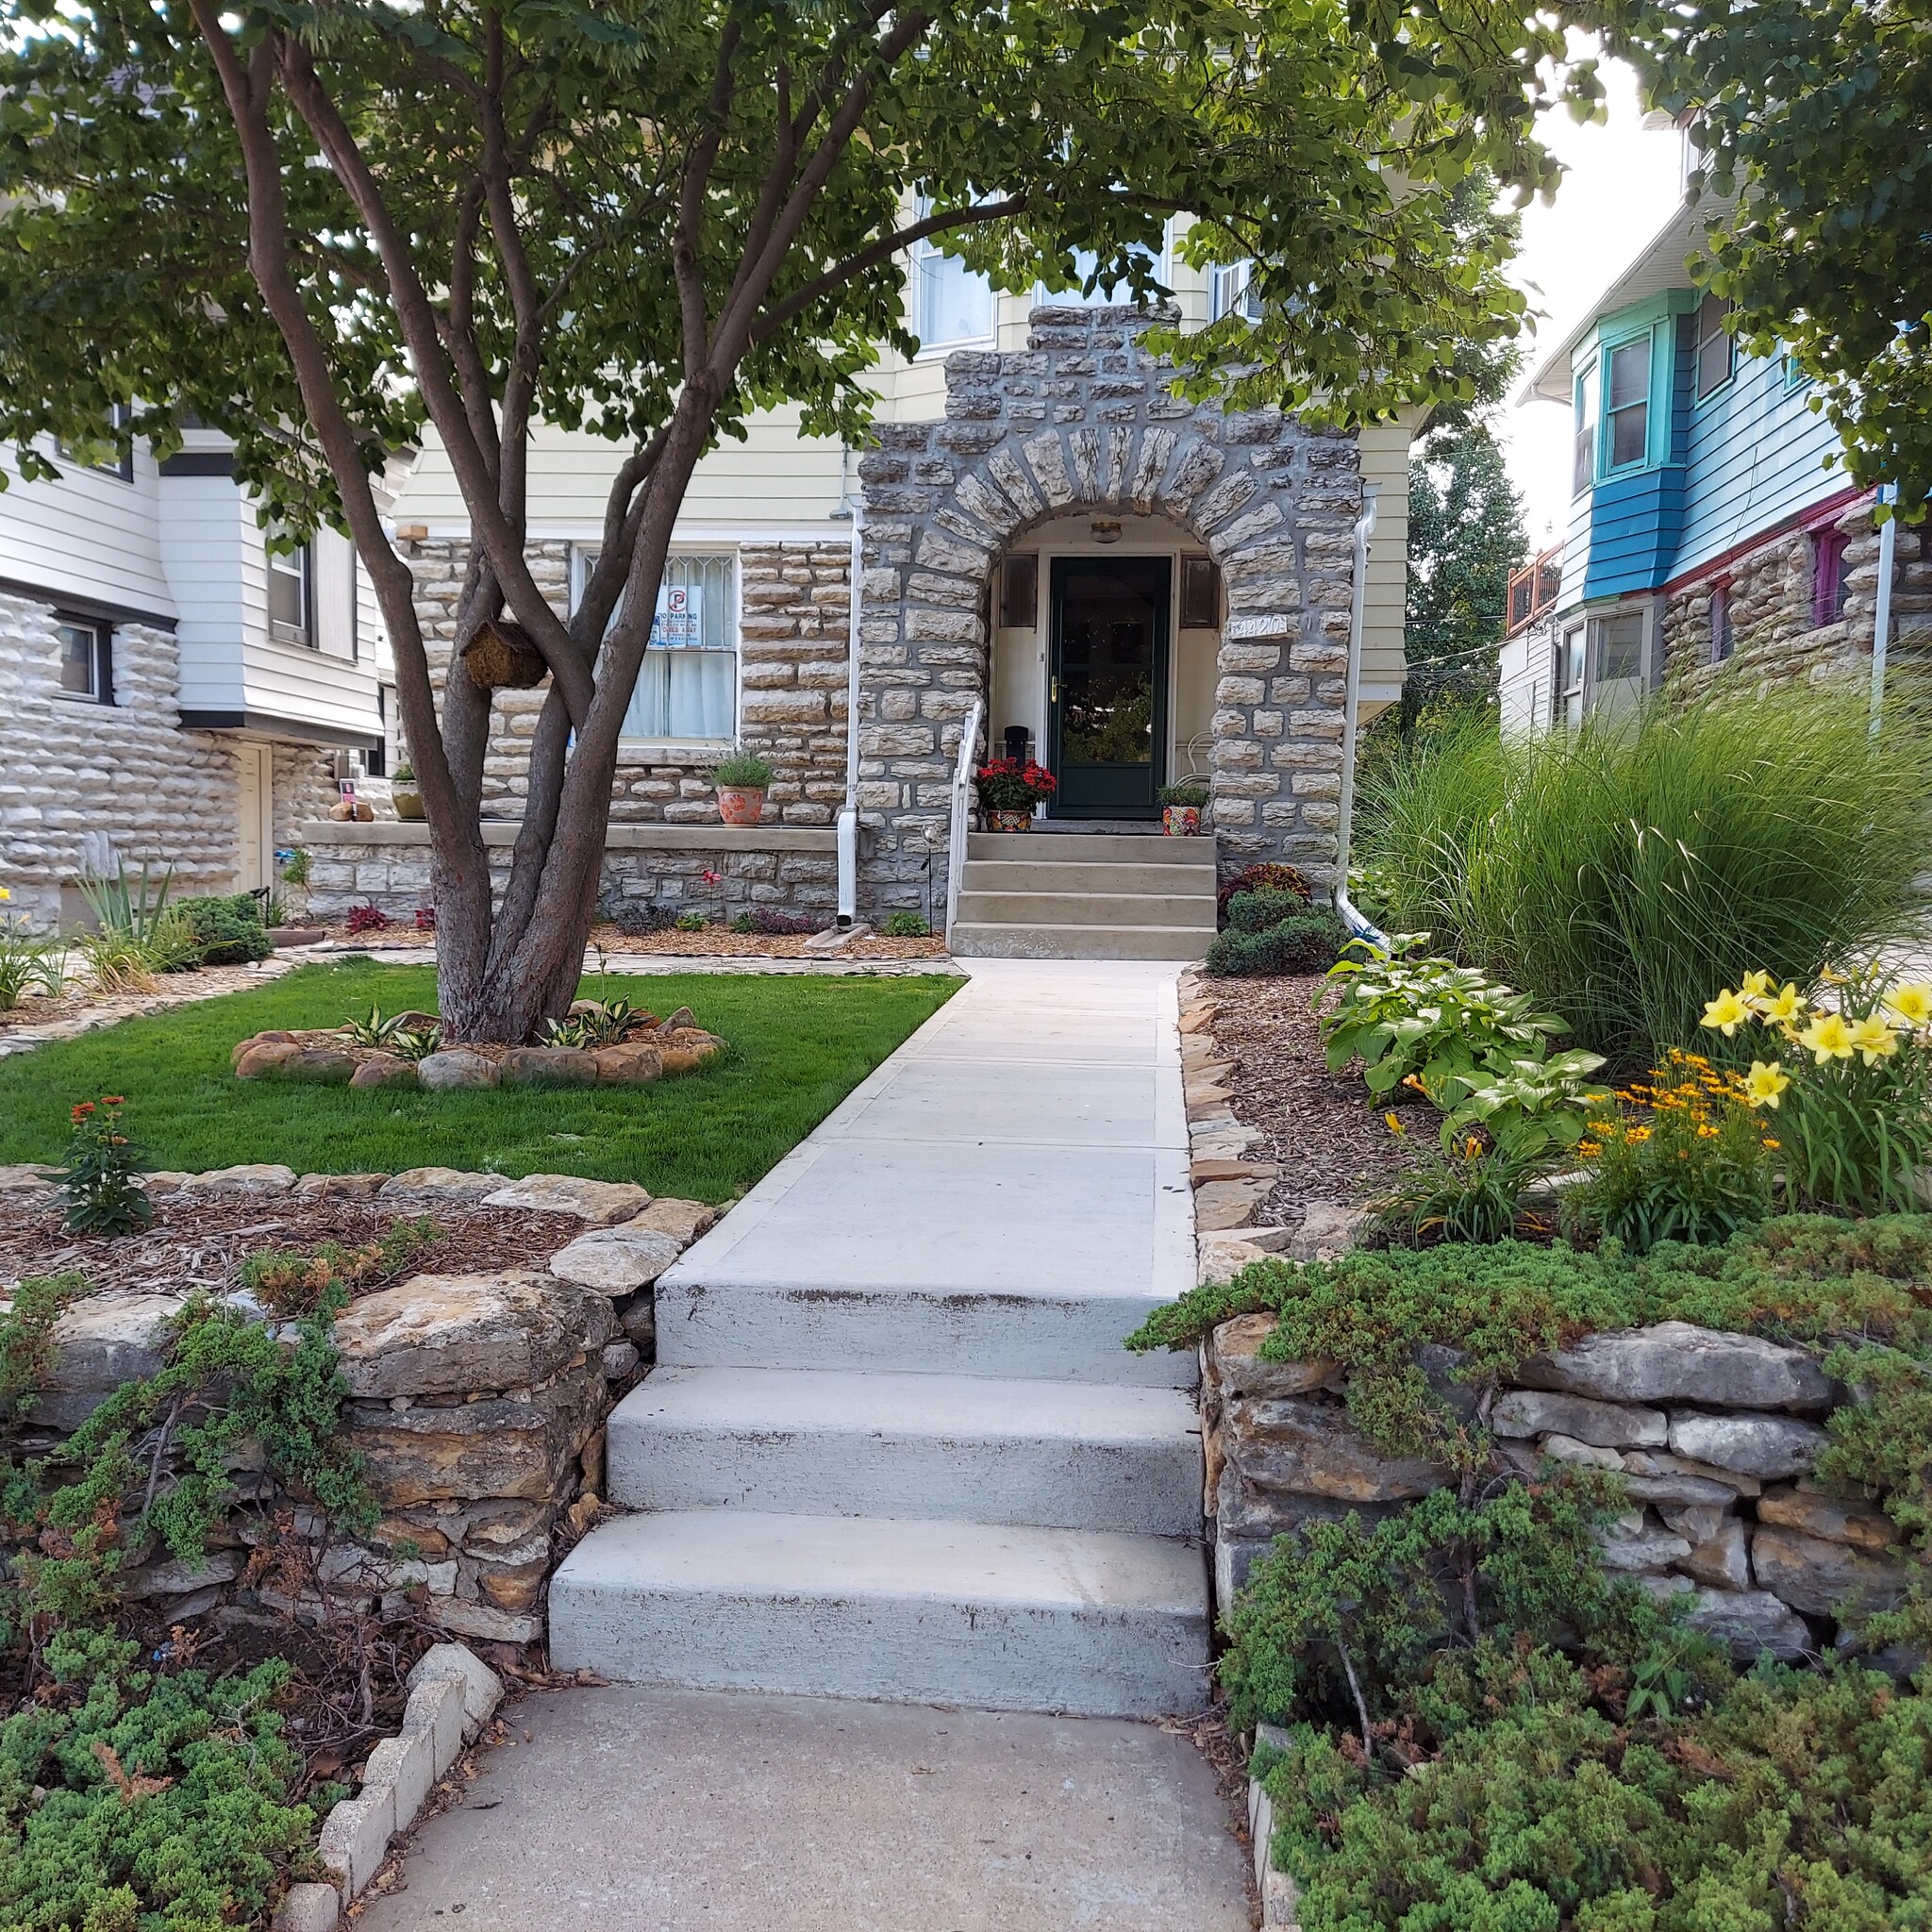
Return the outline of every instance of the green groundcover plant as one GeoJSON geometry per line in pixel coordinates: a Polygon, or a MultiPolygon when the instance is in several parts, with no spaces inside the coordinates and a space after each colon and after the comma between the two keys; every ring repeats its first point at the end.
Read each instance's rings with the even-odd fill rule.
{"type": "Polygon", "coordinates": [[[1901,700],[1875,740],[1858,694],[1826,688],[1655,707],[1541,739],[1502,741],[1490,719],[1435,736],[1380,770],[1363,791],[1362,861],[1374,869],[1387,916],[1466,964],[1536,989],[1540,1003],[1566,1020],[1579,1041],[1624,1064],[1652,1064],[1667,1046],[1693,1041],[1708,990],[1757,967],[1802,989],[1916,926],[1924,852],[1932,845],[1932,734],[1910,701],[1901,700]]]}

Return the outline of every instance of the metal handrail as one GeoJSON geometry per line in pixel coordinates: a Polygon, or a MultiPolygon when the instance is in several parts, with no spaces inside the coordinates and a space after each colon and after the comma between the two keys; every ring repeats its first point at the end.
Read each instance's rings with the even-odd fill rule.
{"type": "Polygon", "coordinates": [[[970,810],[971,784],[981,721],[984,714],[984,699],[975,699],[961,735],[952,791],[949,833],[945,928],[949,936],[953,928],[963,879],[970,810]]]}

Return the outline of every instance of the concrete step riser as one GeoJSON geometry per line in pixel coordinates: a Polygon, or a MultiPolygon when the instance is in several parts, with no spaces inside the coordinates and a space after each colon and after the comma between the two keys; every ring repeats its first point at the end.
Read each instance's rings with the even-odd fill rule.
{"type": "Polygon", "coordinates": [[[551,1658],[558,1667],[641,1684],[1127,1717],[1194,1711],[1206,1705],[1209,1639],[1206,1579],[1198,1546],[1114,1537],[1084,1542],[1064,1533],[873,1521],[840,1523],[724,1514],[628,1517],[602,1526],[570,1554],[553,1580],[549,1597],[551,1658]],[[1166,1580],[1151,1591],[1127,1574],[1166,1580]]]}
{"type": "Polygon", "coordinates": [[[1031,833],[1012,834],[969,832],[968,859],[1046,861],[1058,863],[1120,863],[1145,862],[1196,866],[1212,874],[1216,864],[1216,841],[1209,839],[1171,839],[1155,832],[1152,836],[1031,833]]]}
{"type": "Polygon", "coordinates": [[[942,1438],[851,1428],[838,1430],[721,1429],[660,1424],[629,1409],[629,1399],[610,1418],[607,1441],[608,1496],[625,1507],[652,1510],[739,1508],[774,1513],[889,1517],[1175,1536],[1200,1535],[1202,1474],[1199,1439],[1189,1435],[1160,1441],[1004,1436],[942,1438]]]}
{"type": "Polygon", "coordinates": [[[962,889],[968,891],[1037,891],[1097,893],[1129,896],[1140,894],[1174,895],[1207,907],[1211,921],[1217,887],[1212,871],[1203,868],[1145,862],[1113,865],[970,858],[964,870],[962,889]]]}
{"type": "Polygon", "coordinates": [[[949,949],[958,958],[1190,961],[1202,959],[1213,936],[1213,928],[1012,924],[961,920],[957,920],[948,936],[949,949]]]}
{"type": "Polygon", "coordinates": [[[1138,1356],[1124,1349],[1123,1340],[1161,1300],[1124,1295],[1056,1298],[1035,1295],[927,1293],[910,1290],[833,1291],[732,1284],[728,1293],[659,1281],[657,1300],[658,1358],[662,1365],[876,1371],[1191,1389],[1198,1376],[1193,1354],[1162,1350],[1138,1356]]]}
{"type": "Polygon", "coordinates": [[[1084,891],[1012,891],[981,890],[970,880],[959,900],[958,915],[960,922],[1031,925],[1166,926],[1198,929],[1210,938],[1214,930],[1214,903],[1211,895],[1131,895],[1084,891]]]}

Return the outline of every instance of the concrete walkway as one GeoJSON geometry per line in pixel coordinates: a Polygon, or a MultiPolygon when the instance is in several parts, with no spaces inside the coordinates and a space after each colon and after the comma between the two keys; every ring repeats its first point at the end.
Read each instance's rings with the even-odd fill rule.
{"type": "Polygon", "coordinates": [[[1250,1924],[1243,1862],[1206,1761],[1187,1740],[1144,1724],[617,1687],[530,1696],[507,1713],[514,1745],[493,1749],[460,1807],[424,1825],[402,1869],[402,1890],[372,1902],[358,1922],[360,1932],[529,1932],[551,1927],[600,1932],[1245,1932],[1250,1924]]]}
{"type": "Polygon", "coordinates": [[[996,960],[974,964],[970,983],[657,1283],[658,1369],[612,1413],[608,1439],[608,1495],[638,1512],[600,1525],[566,1557],[549,1591],[553,1659],[623,1681],[1120,1717],[1193,1710],[1206,1703],[1209,1622],[1201,1548],[1201,1456],[1190,1355],[1129,1356],[1122,1341],[1148,1310],[1191,1282],[1193,1247],[1173,968],[1148,963],[996,960]]]}

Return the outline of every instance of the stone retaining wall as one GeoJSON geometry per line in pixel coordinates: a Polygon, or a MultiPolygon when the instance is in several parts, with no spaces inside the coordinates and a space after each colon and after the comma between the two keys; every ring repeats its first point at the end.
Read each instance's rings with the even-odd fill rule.
{"type": "MultiPolygon", "coordinates": [[[[603,900],[608,912],[650,907],[671,916],[689,911],[727,918],[757,907],[833,922],[837,902],[836,834],[828,829],[777,824],[756,827],[612,824],[603,864],[603,900]]],[[[354,905],[370,904],[405,922],[432,902],[427,828],[420,824],[349,824],[321,820],[299,827],[300,841],[310,853],[308,908],[314,917],[341,920],[354,905]]],[[[499,893],[508,878],[516,825],[498,820],[483,825],[494,884],[499,893]]]]}
{"type": "MultiPolygon", "coordinates": [[[[399,1592],[422,1591],[426,1616],[451,1633],[521,1643],[543,1635],[545,1588],[556,1555],[593,1519],[603,1489],[603,1421],[655,1352],[654,1282],[715,1216],[703,1203],[654,1199],[636,1186],[542,1174],[523,1179],[428,1167],[395,1175],[296,1175],[287,1167],[256,1165],[195,1174],[145,1174],[149,1193],[325,1198],[340,1194],[418,1215],[455,1202],[578,1217],[586,1231],[542,1265],[473,1275],[419,1275],[355,1299],[334,1325],[349,1392],[342,1422],[384,1514],[366,1542],[316,1544],[322,1525],[308,1506],[276,1492],[256,1456],[236,1465],[234,1501],[202,1564],[181,1565],[157,1547],[130,1554],[125,1593],[166,1623],[201,1615],[226,1602],[313,1619],[400,1607],[399,1592]]],[[[157,1373],[182,1296],[108,1290],[70,1306],[54,1327],[55,1365],[19,1448],[44,1454],[126,1380],[157,1373]]],[[[0,1196],[11,1205],[53,1203],[46,1169],[0,1169],[0,1196]]],[[[245,1295],[231,1302],[269,1320],[245,1295]]]]}
{"type": "MultiPolygon", "coordinates": [[[[1806,1352],[1747,1336],[1668,1322],[1653,1327],[1591,1336],[1558,1354],[1526,1362],[1498,1395],[1489,1418],[1505,1465],[1528,1476],[1549,1460],[1599,1467],[1625,1476],[1630,1507],[1603,1538],[1604,1562],[1657,1596],[1686,1596],[1688,1625],[1724,1640],[1743,1662],[1766,1649],[1787,1659],[1838,1641],[1838,1611],[1869,1612],[1894,1605],[1908,1574],[1890,1519],[1875,1508],[1831,1495],[1811,1476],[1829,1413],[1844,1397],[1806,1352]]],[[[1454,1480],[1449,1471],[1383,1454],[1347,1418],[1344,1376],[1333,1362],[1262,1362],[1257,1351],[1275,1324],[1272,1314],[1249,1314],[1219,1325],[1202,1350],[1207,1513],[1213,1520],[1217,1589],[1224,1604],[1277,1534],[1354,1512],[1372,1523],[1454,1480]]],[[[1473,1415],[1475,1393],[1450,1379],[1457,1352],[1433,1345],[1422,1350],[1423,1365],[1445,1400],[1473,1415]]]]}

